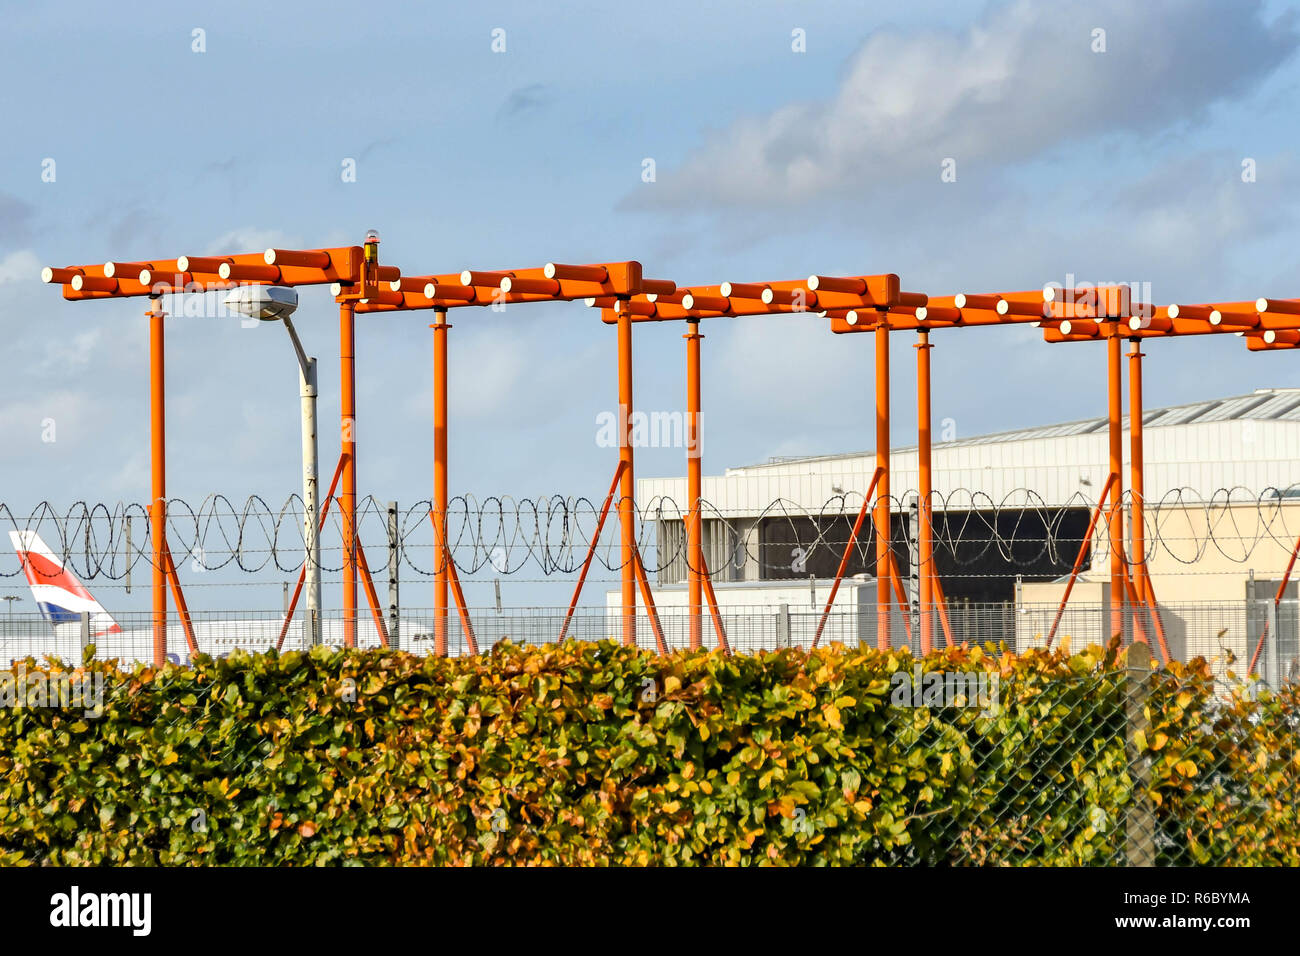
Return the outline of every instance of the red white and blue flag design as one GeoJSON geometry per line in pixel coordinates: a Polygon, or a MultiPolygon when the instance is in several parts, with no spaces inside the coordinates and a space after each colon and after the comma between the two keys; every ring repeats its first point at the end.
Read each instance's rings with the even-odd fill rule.
{"type": "Polygon", "coordinates": [[[34,530],[9,531],[10,539],[21,563],[34,599],[44,615],[55,627],[79,622],[83,613],[89,613],[91,630],[94,636],[120,633],[121,629],[115,620],[89,592],[62,560],[53,553],[34,530]]]}

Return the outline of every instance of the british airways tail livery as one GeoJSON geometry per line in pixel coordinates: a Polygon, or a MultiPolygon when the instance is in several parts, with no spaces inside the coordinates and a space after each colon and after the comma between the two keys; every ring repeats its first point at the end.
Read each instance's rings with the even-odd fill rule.
{"type": "MultiPolygon", "coordinates": [[[[34,530],[8,532],[33,597],[53,632],[51,636],[31,642],[30,633],[0,641],[0,665],[18,656],[51,654],[64,660],[81,660],[82,649],[81,614],[88,614],[92,640],[101,659],[113,658],[129,662],[152,663],[155,634],[152,625],[130,627],[132,618],[127,614],[128,629],[124,630],[107,610],[93,597],[68,566],[46,544],[34,530]]],[[[276,646],[285,619],[277,613],[258,618],[236,619],[210,617],[191,622],[195,641],[201,651],[219,658],[237,649],[258,653],[276,646]]],[[[187,635],[178,617],[167,623],[168,658],[178,664],[188,661],[187,635]]],[[[433,636],[420,621],[399,622],[405,645],[414,651],[432,647],[433,636]]],[[[286,647],[305,649],[311,645],[303,614],[298,614],[290,621],[286,634],[286,647]]],[[[322,642],[336,647],[343,643],[343,620],[335,618],[321,621],[322,642]]],[[[369,647],[378,646],[378,634],[365,619],[357,621],[358,645],[369,647]]]]}
{"type": "Polygon", "coordinates": [[[57,629],[59,625],[78,623],[83,613],[89,613],[91,632],[97,637],[109,634],[119,634],[121,629],[117,622],[88,591],[72,571],[57,557],[34,530],[9,531],[10,539],[20,561],[35,602],[48,621],[57,629]]]}

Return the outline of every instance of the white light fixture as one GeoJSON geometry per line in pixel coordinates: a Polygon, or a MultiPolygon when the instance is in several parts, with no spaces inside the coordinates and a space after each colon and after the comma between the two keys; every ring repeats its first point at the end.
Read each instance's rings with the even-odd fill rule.
{"type": "Polygon", "coordinates": [[[290,315],[298,308],[298,296],[295,288],[276,286],[249,285],[236,288],[225,298],[224,303],[227,307],[244,315],[266,321],[282,320],[290,315]]]}

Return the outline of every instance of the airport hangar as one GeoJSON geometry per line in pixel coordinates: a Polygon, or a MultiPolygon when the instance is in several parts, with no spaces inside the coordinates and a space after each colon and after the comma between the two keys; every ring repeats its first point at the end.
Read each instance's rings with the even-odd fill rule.
{"type": "MultiPolygon", "coordinates": [[[[1199,613],[1180,623],[1178,607],[1222,605],[1227,618],[1238,622],[1250,602],[1270,604],[1300,529],[1300,388],[1259,388],[1254,393],[1147,410],[1143,421],[1149,570],[1160,606],[1167,609],[1174,657],[1218,650],[1216,622],[1199,613]]],[[[940,424],[933,447],[935,561],[958,636],[1007,638],[1010,627],[1020,645],[1034,642],[1060,598],[1108,472],[1108,421],[1103,417],[944,441],[940,424]]],[[[768,460],[703,478],[705,553],[721,605],[737,609],[796,604],[805,611],[825,600],[875,463],[874,451],[768,460]]],[[[636,501],[654,524],[658,572],[655,602],[669,609],[684,606],[686,572],[684,514],[688,507],[686,478],[639,478],[636,501]]],[[[917,448],[900,446],[891,452],[892,541],[904,588],[909,585],[917,477],[917,448]]],[[[1108,598],[1108,544],[1101,521],[1068,607],[1103,606],[1108,598]]],[[[874,548],[869,517],[858,539],[838,606],[874,599],[874,548]]],[[[1074,640],[1103,638],[1104,614],[1073,624],[1074,640]]],[[[1259,625],[1248,623],[1231,642],[1240,657],[1259,625]]],[[[1124,419],[1124,486],[1129,487],[1128,418],[1124,419]]],[[[606,609],[618,607],[618,592],[609,592],[606,609]]]]}

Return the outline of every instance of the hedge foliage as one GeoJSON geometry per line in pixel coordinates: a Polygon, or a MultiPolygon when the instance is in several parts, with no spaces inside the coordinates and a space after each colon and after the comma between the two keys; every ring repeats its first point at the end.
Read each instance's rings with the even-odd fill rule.
{"type": "MultiPolygon", "coordinates": [[[[1125,716],[1123,656],[1117,646],[1015,655],[976,647],[947,648],[919,662],[925,671],[997,675],[999,703],[986,711],[959,706],[918,707],[892,700],[900,675],[919,663],[907,653],[841,648],[729,656],[701,651],[660,657],[614,644],[500,645],[484,656],[442,659],[385,651],[329,650],[199,659],[193,667],[119,669],[111,663],[87,661],[84,673],[104,675],[104,714],[44,706],[0,707],[0,862],[41,864],[1108,864],[1123,863],[1132,820],[1155,820],[1159,862],[1299,865],[1297,687],[1216,701],[1214,681],[1204,661],[1155,673],[1145,707],[1150,724],[1135,742],[1125,716]]],[[[27,674],[59,675],[61,664],[26,662],[27,674]]]]}

